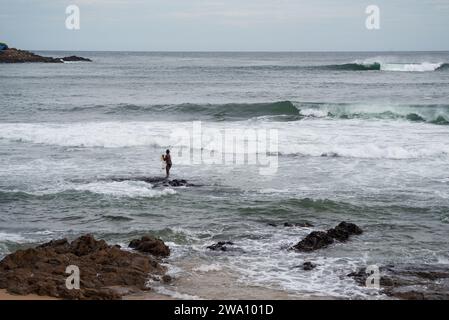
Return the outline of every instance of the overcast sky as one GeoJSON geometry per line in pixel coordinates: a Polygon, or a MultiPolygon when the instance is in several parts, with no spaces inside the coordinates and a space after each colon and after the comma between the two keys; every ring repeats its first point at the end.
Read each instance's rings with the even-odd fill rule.
{"type": "Polygon", "coordinates": [[[40,50],[68,50],[179,51],[360,51],[407,50],[449,50],[449,0],[232,0],[0,0],[0,40],[18,48],[40,50]],[[66,7],[72,4],[78,5],[81,13],[80,30],[66,30],[66,7]],[[366,7],[373,4],[380,7],[380,30],[369,30],[365,27],[366,7]]]}

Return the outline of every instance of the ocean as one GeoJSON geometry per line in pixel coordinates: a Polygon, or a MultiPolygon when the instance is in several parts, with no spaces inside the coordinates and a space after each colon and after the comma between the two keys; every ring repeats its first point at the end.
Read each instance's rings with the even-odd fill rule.
{"type": "MultiPolygon", "coordinates": [[[[171,284],[151,284],[157,292],[179,298],[387,298],[376,290],[359,286],[346,275],[360,267],[391,264],[447,264],[449,260],[449,52],[356,53],[152,52],[36,52],[48,56],[63,56],[75,54],[92,59],[93,63],[33,64],[0,64],[0,258],[13,251],[57,238],[73,238],[86,233],[126,247],[130,240],[148,233],[161,238],[172,248],[172,255],[165,261],[174,280],[171,284]],[[271,174],[261,174],[259,164],[207,163],[181,163],[174,152],[171,178],[184,179],[195,185],[186,187],[160,187],[133,178],[140,177],[164,177],[160,159],[166,148],[173,148],[172,134],[174,130],[190,130],[195,122],[205,130],[271,130],[277,131],[276,170],[271,174]],[[311,253],[297,253],[288,249],[312,231],[329,229],[342,221],[354,222],[364,230],[364,234],[311,253]],[[231,241],[235,244],[226,252],[209,251],[206,247],[218,241],[231,241]],[[284,222],[303,222],[310,222],[314,227],[283,227],[284,222]],[[300,267],[304,261],[312,261],[318,268],[306,272],[300,267]]],[[[208,152],[222,152],[211,147],[208,152]]],[[[185,151],[195,148],[186,144],[185,151]]]]}

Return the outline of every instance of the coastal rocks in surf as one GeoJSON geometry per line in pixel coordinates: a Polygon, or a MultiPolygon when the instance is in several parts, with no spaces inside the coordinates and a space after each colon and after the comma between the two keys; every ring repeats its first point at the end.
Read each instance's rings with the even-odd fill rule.
{"type": "Polygon", "coordinates": [[[327,234],[331,237],[341,242],[347,241],[351,235],[359,235],[363,233],[362,229],[353,223],[342,222],[334,228],[327,231],[327,234]]]}
{"type": "Polygon", "coordinates": [[[348,240],[350,236],[355,235],[359,235],[363,233],[362,229],[353,223],[342,222],[334,228],[330,229],[326,232],[322,231],[313,231],[302,240],[292,247],[291,249],[296,250],[302,252],[309,252],[324,248],[334,243],[334,239],[338,241],[343,242],[348,240]]]}
{"type": "Polygon", "coordinates": [[[183,179],[177,179],[169,180],[163,177],[115,177],[110,180],[118,182],[129,181],[139,181],[151,184],[155,187],[187,187],[194,186],[194,184],[190,183],[187,181],[183,179]]]}
{"type": "Polygon", "coordinates": [[[207,249],[214,251],[227,251],[229,250],[229,246],[233,246],[235,244],[231,241],[221,241],[207,247],[207,249]]]}
{"type": "Polygon", "coordinates": [[[133,291],[150,289],[145,285],[149,277],[160,278],[165,274],[166,268],[160,265],[155,258],[132,252],[121,250],[119,246],[112,246],[101,240],[97,240],[91,235],[84,235],[71,242],[66,239],[54,240],[36,247],[17,251],[5,257],[0,263],[0,288],[5,289],[10,293],[22,295],[33,294],[43,295],[66,299],[120,299],[123,295],[133,291]],[[66,280],[71,275],[66,273],[66,268],[72,265],[78,267],[80,272],[80,288],[69,290],[66,285],[66,280]]]}
{"type": "MultiPolygon", "coordinates": [[[[383,266],[379,268],[380,275],[379,284],[381,288],[381,292],[388,296],[400,299],[413,300],[449,300],[449,267],[442,265],[408,265],[400,264],[398,265],[391,265],[383,266]]],[[[366,268],[361,268],[355,272],[348,274],[348,276],[354,279],[360,286],[366,286],[367,279],[370,274],[366,272],[366,268]]]]}
{"type": "Polygon", "coordinates": [[[316,250],[322,248],[326,247],[334,242],[334,239],[325,232],[321,231],[313,231],[302,240],[294,246],[293,245],[292,249],[303,252],[308,252],[316,250]]]}
{"type": "Polygon", "coordinates": [[[89,62],[92,60],[85,58],[76,56],[72,56],[61,58],[46,57],[38,55],[28,51],[13,48],[9,48],[0,52],[0,63],[23,63],[32,62],[39,63],[37,62],[44,63],[58,63],[80,61],[89,62]]]}
{"type": "Polygon", "coordinates": [[[310,228],[314,225],[308,222],[298,222],[294,223],[286,222],[282,225],[285,227],[295,227],[306,228],[310,228]]]}
{"type": "MultiPolygon", "coordinates": [[[[310,223],[305,221],[303,222],[284,222],[281,226],[286,227],[290,227],[307,228],[312,228],[313,226],[314,225],[310,223]]],[[[271,222],[267,224],[270,226],[275,227],[279,226],[276,223],[272,222],[271,222]]]]}
{"type": "Polygon", "coordinates": [[[303,263],[302,268],[305,271],[309,271],[314,269],[318,266],[317,265],[309,261],[303,263]]]}
{"type": "Polygon", "coordinates": [[[165,245],[165,243],[161,240],[153,237],[149,235],[145,235],[140,239],[135,239],[130,242],[129,247],[141,252],[150,254],[157,257],[166,257],[170,255],[170,251],[169,247],[165,245]]]}

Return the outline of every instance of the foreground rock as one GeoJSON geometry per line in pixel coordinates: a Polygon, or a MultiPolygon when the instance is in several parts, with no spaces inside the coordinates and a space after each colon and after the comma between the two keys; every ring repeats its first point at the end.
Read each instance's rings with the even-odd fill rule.
{"type": "Polygon", "coordinates": [[[135,239],[130,242],[129,247],[141,252],[153,254],[151,255],[161,257],[166,257],[170,255],[170,251],[169,247],[165,245],[165,243],[161,240],[148,235],[143,237],[140,239],[135,239]]]}
{"type": "MultiPolygon", "coordinates": [[[[392,265],[380,267],[380,286],[383,293],[391,297],[410,300],[449,300],[449,267],[442,265],[392,265]]],[[[367,278],[370,275],[366,273],[366,268],[362,268],[357,271],[347,275],[354,279],[360,286],[365,286],[367,278]]]]}
{"type": "Polygon", "coordinates": [[[0,263],[0,289],[6,289],[9,293],[22,295],[33,294],[43,295],[66,299],[120,299],[122,295],[129,293],[124,288],[139,290],[149,290],[145,285],[150,276],[158,280],[167,271],[155,258],[121,250],[119,246],[111,246],[102,240],[97,240],[91,235],[85,235],[71,242],[66,239],[54,240],[34,248],[19,250],[5,257],[0,263]],[[66,268],[71,265],[77,266],[80,271],[80,289],[69,290],[66,286],[66,280],[69,275],[65,273],[66,268]]]}
{"type": "Polygon", "coordinates": [[[322,231],[314,231],[308,235],[302,240],[292,247],[291,249],[296,250],[302,252],[309,252],[323,248],[327,247],[331,244],[336,240],[342,242],[347,241],[350,236],[362,234],[363,230],[353,223],[342,222],[334,228],[330,229],[326,232],[322,231]]]}
{"type": "Polygon", "coordinates": [[[8,49],[0,51],[0,63],[26,63],[30,62],[51,63],[62,63],[66,61],[91,61],[90,59],[74,56],[72,56],[61,58],[46,57],[38,55],[28,51],[12,48],[8,48],[8,49]]]}

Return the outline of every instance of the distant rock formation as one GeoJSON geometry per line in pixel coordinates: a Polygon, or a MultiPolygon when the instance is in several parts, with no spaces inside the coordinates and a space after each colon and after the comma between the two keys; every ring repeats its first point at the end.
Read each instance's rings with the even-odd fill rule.
{"type": "Polygon", "coordinates": [[[22,295],[35,294],[67,299],[120,299],[122,295],[138,290],[150,290],[145,286],[149,278],[157,280],[166,281],[164,277],[166,268],[159,264],[158,260],[153,257],[123,250],[118,246],[112,246],[101,240],[97,240],[91,235],[84,235],[71,242],[66,239],[54,240],[34,248],[19,250],[5,257],[0,263],[0,288],[5,289],[10,293],[22,295]],[[80,289],[69,289],[66,285],[66,279],[70,276],[66,272],[66,268],[71,265],[77,266],[80,271],[80,289]]]}
{"type": "Polygon", "coordinates": [[[0,51],[0,63],[32,63],[30,62],[38,63],[36,62],[45,63],[58,63],[79,61],[90,62],[91,60],[86,58],[75,56],[70,56],[61,58],[45,57],[38,55],[28,51],[12,48],[8,48],[0,51]]]}
{"type": "Polygon", "coordinates": [[[61,58],[62,61],[67,62],[90,62],[93,60],[86,58],[81,57],[73,55],[71,56],[69,56],[61,58]]]}

